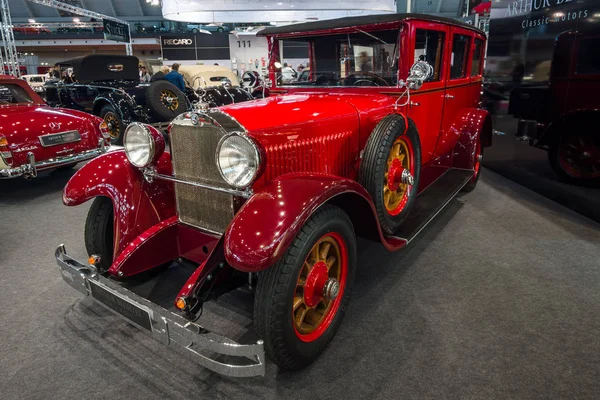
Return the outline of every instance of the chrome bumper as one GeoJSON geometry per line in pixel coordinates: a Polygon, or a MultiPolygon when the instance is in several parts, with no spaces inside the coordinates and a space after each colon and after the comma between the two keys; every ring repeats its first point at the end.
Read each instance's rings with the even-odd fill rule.
{"type": "Polygon", "coordinates": [[[66,156],[58,157],[39,162],[36,162],[34,154],[30,151],[27,155],[27,163],[17,167],[12,168],[0,169],[0,179],[5,179],[18,177],[22,176],[26,178],[33,178],[37,176],[38,171],[61,167],[66,165],[73,164],[89,160],[106,152],[109,147],[104,144],[104,140],[101,140],[98,148],[66,156]]]}
{"type": "Polygon", "coordinates": [[[265,355],[262,341],[249,345],[239,344],[227,338],[208,331],[201,326],[190,321],[161,307],[126,289],[114,282],[97,274],[93,267],[81,263],[67,255],[64,245],[60,245],[54,253],[63,278],[67,283],[83,294],[91,297],[100,304],[134,325],[144,330],[140,325],[94,297],[91,284],[117,297],[119,301],[149,314],[151,330],[146,330],[156,339],[166,345],[172,346],[203,366],[218,373],[229,376],[238,377],[263,376],[265,372],[265,355]],[[201,352],[210,352],[218,355],[239,357],[251,362],[244,364],[227,364],[206,356],[201,352]]]}

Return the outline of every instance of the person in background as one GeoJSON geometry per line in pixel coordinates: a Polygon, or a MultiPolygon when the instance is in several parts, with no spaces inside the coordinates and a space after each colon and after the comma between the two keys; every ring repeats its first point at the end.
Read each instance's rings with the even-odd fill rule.
{"type": "Polygon", "coordinates": [[[157,72],[153,75],[152,76],[150,82],[154,82],[160,80],[165,80],[166,74],[170,73],[169,72],[169,67],[165,65],[163,65],[158,72],[157,72]]]}
{"type": "Polygon", "coordinates": [[[171,66],[171,72],[165,75],[165,79],[176,86],[177,87],[183,92],[185,93],[185,82],[183,76],[183,75],[178,72],[179,68],[179,64],[176,63],[171,66]]]}
{"type": "Polygon", "coordinates": [[[297,69],[297,72],[300,73],[304,70],[304,66],[301,64],[300,64],[297,69]]]}
{"type": "Polygon", "coordinates": [[[140,82],[143,83],[150,82],[151,80],[151,76],[148,72],[146,67],[145,66],[141,66],[140,71],[140,82]]]}
{"type": "Polygon", "coordinates": [[[288,83],[292,81],[293,79],[297,77],[297,74],[295,70],[290,66],[286,63],[285,62],[282,71],[282,80],[284,83],[288,83]]]}

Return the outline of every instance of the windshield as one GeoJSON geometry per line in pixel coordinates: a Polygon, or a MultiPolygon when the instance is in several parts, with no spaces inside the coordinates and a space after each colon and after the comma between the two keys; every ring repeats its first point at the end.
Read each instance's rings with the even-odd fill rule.
{"type": "Polygon", "coordinates": [[[21,87],[17,85],[12,84],[0,83],[0,105],[10,104],[29,103],[33,102],[26,90],[21,87]]]}
{"type": "Polygon", "coordinates": [[[315,87],[338,86],[397,86],[398,45],[399,29],[381,31],[369,32],[361,31],[354,33],[312,37],[303,37],[281,40],[282,58],[281,66],[277,71],[278,85],[287,86],[310,86],[315,87]]]}

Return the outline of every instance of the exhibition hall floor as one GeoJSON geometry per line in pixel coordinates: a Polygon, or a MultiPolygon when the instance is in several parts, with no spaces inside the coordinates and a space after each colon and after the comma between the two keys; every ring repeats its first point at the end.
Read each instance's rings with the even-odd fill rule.
{"type": "MultiPolygon", "coordinates": [[[[308,369],[294,373],[279,373],[273,364],[268,364],[265,378],[235,379],[216,375],[175,353],[81,295],[63,282],[54,259],[54,249],[62,242],[73,256],[86,259],[82,232],[89,203],[71,209],[61,204],[61,190],[73,171],[44,174],[34,180],[0,181],[0,307],[0,391],[2,400],[17,399],[298,399],[551,398],[597,398],[600,388],[600,225],[485,169],[476,191],[453,201],[409,247],[396,253],[387,253],[380,244],[359,241],[359,267],[352,300],[340,330],[324,355],[308,369]]],[[[248,291],[238,291],[202,315],[241,337],[250,324],[251,298],[248,291]]]]}

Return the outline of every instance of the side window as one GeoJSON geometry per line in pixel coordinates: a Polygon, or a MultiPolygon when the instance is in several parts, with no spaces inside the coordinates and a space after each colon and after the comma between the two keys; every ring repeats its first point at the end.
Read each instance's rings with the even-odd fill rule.
{"type": "Polygon", "coordinates": [[[434,74],[426,82],[440,81],[442,76],[441,71],[443,55],[444,33],[438,31],[421,29],[417,29],[416,32],[415,48],[414,53],[414,61],[422,60],[428,62],[434,69],[434,74]]]}
{"type": "Polygon", "coordinates": [[[600,44],[600,37],[593,37],[595,38],[581,39],[579,43],[575,72],[578,74],[584,74],[588,75],[591,74],[595,75],[600,74],[600,52],[598,51],[600,44]]]}
{"type": "Polygon", "coordinates": [[[468,54],[470,39],[468,36],[457,34],[453,36],[452,46],[452,50],[450,66],[450,79],[466,78],[467,74],[467,68],[468,54]]]}
{"type": "Polygon", "coordinates": [[[483,55],[483,40],[479,39],[475,39],[475,46],[472,63],[471,74],[472,77],[481,75],[481,70],[483,55]]]}

